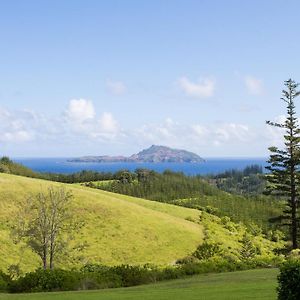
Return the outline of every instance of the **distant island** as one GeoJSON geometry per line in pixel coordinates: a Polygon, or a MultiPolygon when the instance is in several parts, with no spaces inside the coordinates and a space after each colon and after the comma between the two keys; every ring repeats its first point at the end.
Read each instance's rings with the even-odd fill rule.
{"type": "Polygon", "coordinates": [[[205,160],[196,154],[185,150],[177,149],[173,149],[169,147],[157,145],[152,145],[152,146],[128,157],[124,156],[87,156],[76,158],[71,159],[67,161],[74,162],[96,162],[100,163],[107,162],[131,162],[152,163],[172,162],[181,163],[197,163],[202,162],[205,160]]]}

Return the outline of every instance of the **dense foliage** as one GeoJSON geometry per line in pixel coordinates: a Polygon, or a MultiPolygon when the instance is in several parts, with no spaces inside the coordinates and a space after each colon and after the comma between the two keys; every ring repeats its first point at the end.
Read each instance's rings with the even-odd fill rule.
{"type": "Polygon", "coordinates": [[[92,181],[105,180],[114,179],[118,173],[114,174],[110,172],[98,172],[85,170],[78,172],[70,174],[50,173],[44,173],[36,172],[26,167],[21,164],[14,162],[7,157],[2,157],[0,160],[0,173],[5,173],[17,175],[34,178],[38,178],[53,181],[65,183],[78,183],[92,181]]]}
{"type": "Polygon", "coordinates": [[[3,291],[14,293],[31,292],[45,292],[58,291],[81,290],[126,287],[156,282],[158,281],[182,278],[191,275],[201,274],[211,272],[227,272],[257,268],[276,267],[282,262],[277,258],[272,258],[254,259],[242,261],[231,261],[219,258],[213,258],[195,262],[182,264],[165,268],[161,268],[151,265],[137,266],[123,265],[111,267],[100,265],[87,265],[79,270],[64,270],[60,269],[48,270],[38,269],[23,276],[17,279],[13,280],[6,276],[3,277],[3,291]]]}
{"type": "MultiPolygon", "coordinates": [[[[97,188],[113,192],[177,205],[202,210],[222,217],[229,216],[236,222],[242,221],[248,225],[254,223],[262,227],[266,232],[271,226],[268,219],[272,219],[280,214],[282,207],[282,202],[263,195],[255,195],[248,197],[232,194],[222,191],[212,184],[212,178],[207,179],[200,176],[187,176],[182,173],[178,173],[170,171],[166,171],[161,174],[147,170],[140,169],[135,172],[123,171],[116,176],[117,180],[93,182],[84,183],[90,187],[97,188]]],[[[245,169],[244,171],[230,171],[219,176],[215,180],[233,181],[244,176],[259,176],[252,173],[262,170],[258,167],[254,166],[245,169]]]]}
{"type": "Polygon", "coordinates": [[[11,160],[7,157],[2,157],[0,160],[0,173],[6,173],[10,174],[19,175],[27,177],[38,178],[39,176],[39,174],[26,167],[21,164],[16,163],[11,160]]]}
{"type": "Polygon", "coordinates": [[[252,196],[261,195],[264,191],[266,183],[265,177],[263,173],[263,168],[258,165],[250,165],[242,170],[238,170],[232,169],[219,174],[213,176],[209,176],[210,182],[216,185],[220,189],[229,193],[238,194],[246,196],[252,196]]]}
{"type": "Polygon", "coordinates": [[[296,300],[300,299],[300,261],[298,260],[291,260],[283,264],[280,268],[280,273],[278,277],[278,284],[279,282],[278,291],[278,299],[281,300],[296,300]]]}

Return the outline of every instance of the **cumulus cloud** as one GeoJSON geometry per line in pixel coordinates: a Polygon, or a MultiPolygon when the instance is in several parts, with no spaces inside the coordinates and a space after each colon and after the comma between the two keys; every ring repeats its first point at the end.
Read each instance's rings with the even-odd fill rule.
{"type": "Polygon", "coordinates": [[[245,84],[247,89],[250,94],[255,95],[261,95],[263,92],[264,91],[263,86],[263,81],[259,79],[252,76],[246,76],[244,79],[245,84]]]}
{"type": "Polygon", "coordinates": [[[224,123],[215,128],[212,133],[215,135],[215,142],[219,143],[222,142],[226,142],[234,140],[237,141],[242,141],[246,142],[248,140],[249,136],[249,127],[243,124],[229,123],[224,123]]]}
{"type": "Polygon", "coordinates": [[[117,81],[107,80],[106,82],[106,86],[109,91],[114,95],[118,95],[117,96],[125,94],[127,89],[125,84],[121,81],[117,81]]]}
{"type": "Polygon", "coordinates": [[[66,113],[67,118],[72,121],[81,123],[94,118],[95,116],[95,110],[92,102],[88,100],[84,99],[71,99],[69,103],[68,107],[65,113],[66,113]]]}
{"type": "Polygon", "coordinates": [[[74,143],[82,141],[101,142],[109,140],[110,141],[121,139],[124,135],[117,121],[110,112],[104,112],[97,115],[95,108],[92,101],[84,99],[71,99],[62,115],[54,117],[47,116],[28,109],[18,110],[14,111],[5,109],[0,107],[0,143],[4,144],[21,143],[32,141],[43,143],[58,143],[62,141],[65,143],[74,143]]]}
{"type": "Polygon", "coordinates": [[[169,118],[158,124],[146,124],[137,129],[135,133],[136,137],[135,138],[145,145],[150,144],[165,144],[173,147],[193,149],[208,149],[211,147],[218,147],[226,145],[231,146],[235,144],[247,143],[255,138],[255,132],[248,126],[244,124],[234,123],[229,123],[197,124],[181,124],[169,118]]]}
{"type": "Polygon", "coordinates": [[[120,128],[117,122],[111,113],[107,112],[103,112],[100,116],[97,116],[93,103],[91,101],[83,99],[74,100],[70,100],[69,104],[65,112],[65,120],[67,125],[66,129],[72,132],[89,137],[91,139],[111,139],[116,137],[120,132],[120,128]]]}
{"type": "MultiPolygon", "coordinates": [[[[220,122],[204,123],[198,122],[182,124],[171,118],[167,118],[163,121],[145,124],[125,129],[119,125],[118,121],[111,112],[97,112],[92,101],[81,99],[72,99],[68,104],[64,113],[55,117],[46,116],[30,110],[22,110],[14,111],[0,108],[0,142],[1,146],[30,142],[33,148],[48,145],[60,149],[58,145],[63,141],[62,147],[78,147],[83,155],[89,151],[86,145],[90,145],[97,153],[101,154],[102,145],[108,149],[114,145],[123,145],[121,149],[126,148],[131,149],[147,147],[152,144],[161,144],[177,148],[187,149],[203,155],[237,155],[245,154],[254,155],[253,148],[257,149],[256,155],[260,153],[266,153],[269,146],[282,146],[283,129],[262,125],[258,127],[248,125],[241,122],[220,122]]],[[[283,123],[286,116],[278,116],[274,121],[283,123]]]]}
{"type": "Polygon", "coordinates": [[[26,122],[26,118],[25,120],[21,117],[19,113],[12,113],[7,110],[0,108],[0,142],[9,142],[18,143],[30,141],[34,138],[34,134],[30,127],[26,122]]]}
{"type": "Polygon", "coordinates": [[[186,77],[181,77],[178,81],[179,86],[186,95],[191,97],[198,98],[207,98],[213,96],[215,89],[215,84],[214,80],[208,78],[204,79],[200,79],[196,82],[193,82],[186,77]]]}

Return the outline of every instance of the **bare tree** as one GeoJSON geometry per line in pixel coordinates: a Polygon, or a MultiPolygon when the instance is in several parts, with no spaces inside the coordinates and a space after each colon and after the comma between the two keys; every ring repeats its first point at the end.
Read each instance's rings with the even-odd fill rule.
{"type": "Polygon", "coordinates": [[[27,199],[26,205],[21,208],[18,215],[19,222],[14,228],[14,232],[20,239],[25,241],[30,248],[41,257],[44,270],[48,268],[53,269],[55,260],[58,255],[63,253],[74,232],[81,226],[81,222],[76,221],[70,207],[73,197],[72,193],[66,190],[62,187],[57,188],[52,186],[48,188],[47,192],[40,192],[27,199]]]}

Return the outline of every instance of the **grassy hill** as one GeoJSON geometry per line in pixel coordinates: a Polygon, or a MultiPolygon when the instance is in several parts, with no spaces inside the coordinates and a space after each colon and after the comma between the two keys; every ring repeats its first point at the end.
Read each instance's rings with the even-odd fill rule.
{"type": "MultiPolygon", "coordinates": [[[[90,189],[73,185],[64,185],[72,190],[75,197],[72,209],[76,215],[84,220],[86,224],[76,239],[82,244],[87,243],[86,249],[79,253],[77,258],[83,257],[79,263],[86,263],[91,262],[111,265],[124,263],[133,264],[155,263],[161,265],[171,264],[178,258],[188,254],[192,251],[201,243],[203,236],[203,228],[198,224],[184,220],[188,218],[198,218],[198,211],[160,203],[153,203],[149,201],[90,189]]],[[[53,182],[0,173],[0,269],[5,270],[9,265],[19,263],[22,269],[28,270],[36,267],[39,263],[38,257],[27,248],[13,244],[9,235],[8,224],[14,220],[16,210],[30,194],[40,191],[50,185],[61,185],[53,182]]],[[[64,267],[74,265],[71,257],[64,261],[64,267]]]]}
{"type": "MultiPolygon", "coordinates": [[[[12,264],[19,264],[22,271],[28,271],[36,268],[40,262],[37,256],[24,245],[14,244],[10,237],[9,225],[15,218],[18,207],[24,205],[24,200],[30,195],[46,188],[51,185],[64,185],[67,189],[71,189],[74,195],[72,209],[77,218],[85,221],[85,225],[76,238],[74,243],[86,246],[82,251],[66,257],[58,266],[68,268],[89,263],[96,263],[108,265],[127,264],[139,264],[152,263],[158,265],[165,265],[172,264],[178,259],[190,255],[205,238],[209,243],[219,243],[226,254],[238,257],[243,245],[241,241],[247,229],[241,224],[236,224],[227,219],[223,219],[198,210],[127,196],[76,185],[63,184],[6,174],[0,174],[0,269],[5,270],[12,264]]],[[[261,255],[269,255],[272,249],[281,245],[265,239],[262,235],[254,233],[251,237],[253,244],[260,249],[261,255]]]]}
{"type": "MultiPolygon", "coordinates": [[[[85,185],[99,189],[122,194],[186,207],[199,209],[212,212],[220,217],[228,216],[236,222],[242,222],[248,225],[255,224],[263,228],[265,232],[274,228],[274,224],[270,223],[268,219],[273,219],[279,216],[284,208],[284,203],[276,199],[260,194],[263,187],[258,188],[256,180],[252,182],[249,176],[245,176],[250,168],[249,166],[244,172],[232,171],[219,176],[230,176],[230,174],[236,174],[229,178],[208,179],[198,176],[191,177],[183,174],[170,171],[166,171],[161,174],[149,170],[141,169],[132,172],[124,171],[115,175],[116,179],[114,180],[86,182],[85,185]],[[249,189],[249,193],[242,194],[232,194],[219,189],[216,185],[216,181],[223,183],[228,183],[228,189],[234,190],[233,185],[236,189],[241,188],[245,193],[245,189],[249,189]],[[251,189],[257,190],[257,194],[250,193],[251,189]]],[[[252,174],[255,179],[262,185],[264,181],[259,178],[259,174],[252,174]]]]}

